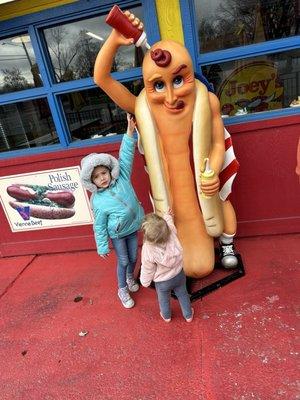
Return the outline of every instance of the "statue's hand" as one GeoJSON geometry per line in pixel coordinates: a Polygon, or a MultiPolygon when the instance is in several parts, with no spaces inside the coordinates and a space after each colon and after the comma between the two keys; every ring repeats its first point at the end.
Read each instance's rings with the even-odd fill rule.
{"type": "MultiPolygon", "coordinates": [[[[112,40],[119,46],[123,45],[128,46],[133,44],[134,42],[133,38],[127,38],[115,29],[114,28],[110,36],[111,41],[112,40]]],[[[142,31],[144,26],[142,22],[132,13],[128,10],[127,9],[124,13],[133,26],[142,31]]]]}
{"type": "Polygon", "coordinates": [[[135,17],[135,15],[128,10],[127,9],[124,13],[131,22],[133,26],[137,27],[138,29],[142,31],[144,26],[142,22],[138,19],[140,18],[135,17]]]}
{"type": "Polygon", "coordinates": [[[218,176],[213,176],[215,177],[205,180],[201,180],[201,184],[200,187],[202,193],[210,197],[216,194],[219,190],[220,186],[220,181],[218,176]]]}

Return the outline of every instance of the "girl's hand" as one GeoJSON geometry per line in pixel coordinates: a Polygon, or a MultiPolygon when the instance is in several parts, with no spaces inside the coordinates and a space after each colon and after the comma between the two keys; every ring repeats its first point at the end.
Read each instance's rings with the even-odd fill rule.
{"type": "Polygon", "coordinates": [[[109,257],[109,253],[105,254],[100,254],[100,257],[104,259],[107,259],[109,257]]]}
{"type": "Polygon", "coordinates": [[[127,129],[127,135],[131,137],[133,136],[133,132],[134,132],[136,126],[136,122],[134,116],[128,113],[127,114],[127,120],[128,124],[127,129]]]}
{"type": "Polygon", "coordinates": [[[170,208],[169,207],[166,213],[166,214],[172,216],[170,217],[174,217],[174,213],[172,209],[170,208]]]}

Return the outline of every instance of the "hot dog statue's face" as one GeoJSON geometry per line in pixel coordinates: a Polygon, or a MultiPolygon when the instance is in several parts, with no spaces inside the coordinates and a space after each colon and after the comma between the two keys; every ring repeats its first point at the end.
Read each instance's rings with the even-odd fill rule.
{"type": "Polygon", "coordinates": [[[157,43],[152,47],[151,51],[146,54],[143,64],[143,74],[146,94],[149,106],[156,123],[160,131],[171,130],[175,130],[174,133],[179,130],[190,128],[195,98],[195,82],[193,68],[191,59],[186,49],[178,43],[166,40],[157,43]]]}

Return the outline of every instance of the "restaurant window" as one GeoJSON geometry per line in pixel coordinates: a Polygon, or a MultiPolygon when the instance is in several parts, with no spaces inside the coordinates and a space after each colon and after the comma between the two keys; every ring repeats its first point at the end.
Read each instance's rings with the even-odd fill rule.
{"type": "Polygon", "coordinates": [[[201,52],[208,52],[257,43],[294,36],[299,34],[300,23],[299,16],[299,2],[295,0],[250,0],[246,1],[234,0],[212,0],[208,2],[201,0],[195,0],[198,40],[199,38],[201,52]]]}
{"type": "MultiPolygon", "coordinates": [[[[99,17],[91,18],[62,25],[52,27],[44,30],[45,37],[49,54],[51,59],[53,73],[57,82],[61,82],[79,79],[93,76],[93,71],[96,57],[101,47],[111,32],[111,28],[105,23],[105,15],[99,17]]],[[[136,67],[140,67],[143,59],[143,51],[142,47],[128,46],[122,46],[118,51],[112,67],[112,72],[123,71],[136,67]]],[[[138,18],[142,19],[141,12],[141,7],[136,7],[131,10],[138,18]]]]}
{"type": "MultiPolygon", "coordinates": [[[[92,139],[112,136],[124,133],[127,127],[127,123],[126,112],[118,107],[101,89],[97,88],[87,90],[74,92],[62,95],[61,100],[69,129],[73,141],[88,139],[92,139]]],[[[142,79],[132,82],[124,84],[130,92],[138,94],[142,88],[142,79]]]]}
{"type": "Polygon", "coordinates": [[[220,99],[222,114],[224,117],[236,115],[241,115],[290,107],[293,107],[293,102],[299,93],[300,71],[300,49],[291,51],[283,52],[256,57],[202,66],[202,72],[214,86],[215,92],[220,99]]]}
{"type": "Polygon", "coordinates": [[[35,56],[30,39],[30,35],[24,35],[9,37],[0,41],[0,94],[18,91],[42,86],[42,82],[35,56]]]}
{"type": "MultiPolygon", "coordinates": [[[[0,86],[0,158],[17,155],[38,153],[46,148],[50,150],[79,145],[83,141],[90,144],[96,140],[111,141],[110,137],[125,133],[127,124],[126,113],[118,107],[114,103],[93,81],[93,72],[96,56],[111,32],[111,27],[104,22],[111,6],[99,4],[99,9],[95,10],[95,4],[77,2],[59,7],[56,11],[57,23],[54,19],[53,8],[7,21],[0,21],[0,86]]],[[[134,95],[138,95],[143,87],[141,67],[145,50],[134,46],[121,46],[113,62],[112,74],[115,79],[122,82],[134,95]]],[[[139,3],[130,6],[130,10],[147,25],[151,27],[148,40],[154,41],[152,36],[159,36],[155,12],[155,5],[146,1],[144,6],[139,3]]],[[[122,0],[118,5],[123,9],[129,7],[122,7],[122,0]]]]}
{"type": "Polygon", "coordinates": [[[57,134],[50,111],[48,104],[46,99],[41,98],[33,100],[14,103],[0,106],[0,151],[16,150],[44,146],[58,142],[57,134]]]}
{"type": "Polygon", "coordinates": [[[214,90],[219,98],[223,117],[243,116],[276,110],[282,113],[300,105],[300,39],[300,29],[300,10],[299,2],[294,0],[250,0],[246,2],[235,0],[212,0],[208,2],[204,0],[194,0],[196,29],[199,52],[198,57],[198,64],[204,76],[213,84],[214,90]]]}

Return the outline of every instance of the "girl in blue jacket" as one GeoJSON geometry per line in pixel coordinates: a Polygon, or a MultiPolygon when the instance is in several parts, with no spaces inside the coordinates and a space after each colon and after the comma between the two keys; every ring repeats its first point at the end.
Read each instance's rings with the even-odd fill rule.
{"type": "Polygon", "coordinates": [[[88,155],[81,160],[81,180],[84,187],[88,190],[92,192],[91,205],[94,216],[94,231],[98,254],[105,259],[109,257],[109,237],[111,238],[113,246],[116,252],[118,261],[117,269],[118,287],[118,295],[122,303],[125,308],[132,308],[135,304],[128,291],[135,292],[139,289],[139,285],[134,279],[134,270],[137,258],[138,241],[138,237],[137,233],[140,228],[144,213],[143,208],[138,200],[130,180],[134,155],[135,145],[133,134],[135,127],[135,121],[131,115],[127,113],[127,119],[128,123],[127,132],[123,137],[119,154],[119,160],[109,154],[100,153],[102,154],[93,153],[88,155]]]}

